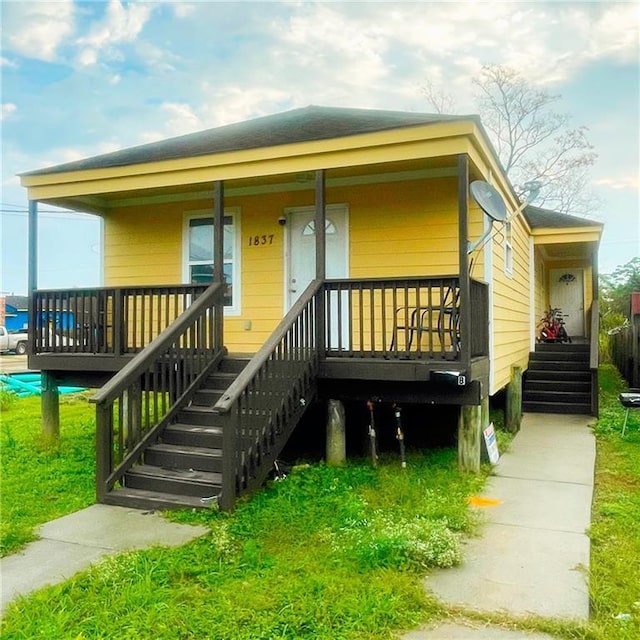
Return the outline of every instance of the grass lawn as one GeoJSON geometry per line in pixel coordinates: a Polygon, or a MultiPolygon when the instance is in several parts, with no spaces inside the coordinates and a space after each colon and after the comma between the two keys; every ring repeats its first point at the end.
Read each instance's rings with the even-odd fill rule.
{"type": "MultiPolygon", "coordinates": [[[[303,466],[237,508],[232,515],[213,512],[176,512],[170,517],[186,522],[206,523],[212,533],[178,549],[151,549],[110,558],[63,584],[40,591],[11,605],[3,620],[2,638],[218,638],[227,640],[303,638],[334,639],[393,638],[400,630],[456,614],[425,595],[420,579],[432,566],[449,566],[460,560],[460,538],[474,532],[474,522],[467,505],[468,496],[481,490],[485,477],[458,474],[454,449],[410,453],[407,470],[400,470],[397,457],[389,457],[375,470],[365,459],[337,469],[319,465],[303,466]]],[[[543,620],[513,621],[504,616],[487,615],[483,618],[515,627],[545,630],[563,638],[637,640],[640,635],[640,571],[636,571],[640,558],[640,429],[636,418],[624,442],[619,435],[623,412],[616,398],[621,382],[611,369],[602,369],[602,416],[596,428],[598,451],[592,534],[591,590],[594,616],[588,625],[557,624],[543,620]],[[616,619],[621,614],[630,613],[630,619],[616,619]]],[[[54,466],[53,478],[69,473],[72,479],[53,494],[76,491],[76,483],[87,488],[79,506],[61,502],[55,515],[30,514],[22,529],[93,502],[93,423],[91,413],[75,415],[76,435],[63,412],[62,443],[56,452],[43,449],[20,400],[21,408],[11,407],[3,417],[3,460],[21,456],[23,445],[46,460],[43,466],[54,466]],[[4,456],[5,437],[15,442],[4,456]],[[81,466],[84,480],[73,476],[81,466]],[[58,468],[55,460],[70,458],[58,468]]],[[[11,462],[13,492],[26,465],[11,462]]],[[[8,531],[20,530],[21,512],[12,511],[8,531]]],[[[40,502],[55,501],[45,496],[42,482],[33,499],[40,502]]],[[[7,484],[3,465],[3,494],[7,484]]]]}
{"type": "Polygon", "coordinates": [[[4,391],[0,399],[2,415],[0,431],[1,464],[0,551],[3,556],[16,551],[35,538],[34,527],[92,504],[95,500],[95,407],[89,404],[87,399],[90,393],[64,395],[60,397],[61,439],[57,446],[47,445],[42,437],[41,426],[40,397],[18,398],[4,391]]]}

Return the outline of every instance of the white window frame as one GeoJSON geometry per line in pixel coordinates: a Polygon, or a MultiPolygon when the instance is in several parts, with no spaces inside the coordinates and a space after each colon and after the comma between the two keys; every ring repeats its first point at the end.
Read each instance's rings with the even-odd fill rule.
{"type": "Polygon", "coordinates": [[[504,271],[507,276],[512,277],[513,275],[513,232],[512,223],[509,221],[505,221],[504,228],[504,271]]]}
{"type": "MultiPolygon", "coordinates": [[[[230,207],[224,209],[224,217],[231,217],[234,230],[234,235],[232,284],[233,305],[223,307],[225,316],[239,316],[241,312],[241,248],[240,207],[230,207]]],[[[190,266],[197,264],[209,264],[209,262],[189,262],[189,233],[191,220],[201,218],[213,218],[213,209],[199,209],[184,212],[183,217],[182,248],[182,269],[184,282],[190,282],[190,266]]]]}

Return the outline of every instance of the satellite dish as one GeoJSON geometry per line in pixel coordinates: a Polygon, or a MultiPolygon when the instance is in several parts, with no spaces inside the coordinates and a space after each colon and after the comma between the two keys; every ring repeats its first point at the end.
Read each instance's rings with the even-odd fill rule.
{"type": "Polygon", "coordinates": [[[484,212],[492,221],[503,222],[506,220],[507,214],[506,206],[502,198],[496,189],[487,182],[478,180],[470,183],[470,190],[474,199],[484,212]]]}
{"type": "Polygon", "coordinates": [[[493,222],[504,222],[507,217],[507,211],[506,206],[502,198],[496,189],[487,182],[478,180],[471,183],[469,188],[472,196],[483,211],[489,218],[491,223],[485,233],[476,242],[468,244],[467,254],[471,253],[485,242],[491,233],[493,222]]]}

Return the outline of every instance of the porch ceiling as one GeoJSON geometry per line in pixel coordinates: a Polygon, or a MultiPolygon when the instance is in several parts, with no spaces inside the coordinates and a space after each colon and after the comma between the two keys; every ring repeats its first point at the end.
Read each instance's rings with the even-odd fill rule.
{"type": "Polygon", "coordinates": [[[548,262],[577,260],[581,261],[590,260],[597,249],[597,243],[591,242],[584,242],[580,243],[565,243],[538,245],[537,246],[543,259],[548,262]]]}

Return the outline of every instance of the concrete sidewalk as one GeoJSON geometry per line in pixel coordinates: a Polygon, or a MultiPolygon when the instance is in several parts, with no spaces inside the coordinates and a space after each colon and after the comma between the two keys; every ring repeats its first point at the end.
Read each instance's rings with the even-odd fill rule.
{"type": "MultiPolygon", "coordinates": [[[[554,618],[586,620],[589,614],[588,576],[590,543],[586,533],[590,524],[595,458],[595,439],[589,426],[594,420],[589,416],[537,414],[525,414],[520,431],[512,443],[510,451],[504,454],[487,484],[482,497],[495,505],[482,507],[486,517],[480,537],[470,539],[465,546],[463,564],[458,567],[434,572],[425,581],[425,586],[445,603],[479,611],[505,613],[516,616],[537,615],[554,618]]],[[[510,638],[535,639],[551,637],[544,634],[530,634],[486,628],[481,626],[450,625],[414,631],[404,636],[404,640],[510,638]]]]}
{"type": "Polygon", "coordinates": [[[208,528],[169,522],[159,514],[121,507],[98,504],[42,525],[39,530],[41,539],[29,544],[23,551],[0,559],[1,593],[1,612],[17,597],[46,586],[64,581],[103,557],[131,549],[141,549],[153,546],[180,546],[208,532],[208,528]]]}

